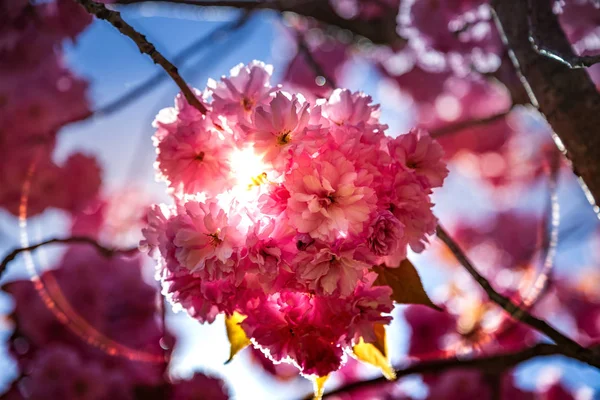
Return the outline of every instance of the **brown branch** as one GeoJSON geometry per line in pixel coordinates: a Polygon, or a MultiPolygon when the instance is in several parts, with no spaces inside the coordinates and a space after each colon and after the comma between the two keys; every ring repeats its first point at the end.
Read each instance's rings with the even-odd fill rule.
{"type": "Polygon", "coordinates": [[[490,283],[474,266],[470,260],[454,240],[453,240],[439,223],[436,230],[438,238],[443,241],[452,252],[456,258],[484,290],[490,299],[492,301],[501,307],[514,318],[519,320],[535,329],[548,337],[561,347],[562,354],[577,359],[595,367],[600,368],[600,357],[563,334],[545,321],[535,317],[524,309],[516,305],[508,298],[497,292],[490,283]]]}
{"type": "MultiPolygon", "coordinates": [[[[450,369],[475,369],[494,374],[499,374],[525,361],[538,357],[563,354],[559,346],[551,344],[541,343],[514,353],[493,355],[484,357],[478,357],[469,359],[454,357],[449,358],[417,362],[406,367],[396,368],[396,379],[413,374],[432,374],[444,372],[450,369]]],[[[379,377],[370,380],[355,382],[329,392],[324,394],[323,398],[350,392],[357,390],[382,384],[389,382],[383,377],[379,377]]]]}
{"type": "Polygon", "coordinates": [[[54,238],[27,247],[17,248],[12,251],[4,258],[0,264],[0,278],[2,277],[7,268],[8,264],[16,258],[20,253],[25,252],[32,251],[44,246],[57,243],[62,244],[87,244],[93,246],[99,253],[105,257],[111,257],[117,255],[130,255],[135,253],[138,251],[138,247],[125,249],[115,249],[106,247],[100,244],[93,238],[81,236],[74,236],[66,238],[54,238]]]}
{"type": "Polygon", "coordinates": [[[545,41],[540,37],[544,34],[540,30],[537,23],[538,19],[538,13],[539,7],[532,2],[532,0],[528,0],[528,19],[529,39],[534,50],[539,54],[561,63],[573,69],[576,68],[586,68],[600,62],[600,54],[596,55],[584,55],[580,56],[574,53],[570,46],[565,53],[556,49],[552,49],[546,45],[545,41]]]}
{"type": "Polygon", "coordinates": [[[131,26],[122,19],[119,12],[107,9],[103,4],[97,3],[91,0],[74,0],[85,8],[89,13],[94,15],[98,18],[106,21],[110,23],[124,35],[128,37],[135,42],[141,53],[144,53],[150,56],[154,62],[162,67],[178,86],[185,97],[189,104],[199,110],[202,114],[206,114],[207,110],[180,75],[176,67],[161,54],[146,38],[146,37],[138,32],[131,26]]]}
{"type": "Polygon", "coordinates": [[[440,128],[430,131],[430,135],[434,138],[438,138],[446,135],[460,132],[462,130],[478,126],[483,126],[500,120],[504,118],[509,115],[512,110],[512,106],[511,108],[503,112],[479,119],[467,120],[444,126],[440,128]]]}
{"type": "MultiPolygon", "coordinates": [[[[194,41],[188,46],[173,57],[173,62],[178,64],[184,62],[190,57],[205,47],[212,44],[223,36],[241,28],[248,22],[251,11],[244,11],[242,15],[234,21],[221,25],[210,32],[194,41]]],[[[140,97],[156,88],[158,84],[168,77],[163,71],[159,71],[118,98],[95,110],[93,115],[106,115],[119,110],[131,102],[140,98],[140,97]]]]}
{"type": "MultiPolygon", "coordinates": [[[[546,118],[554,131],[557,145],[571,161],[575,174],[582,178],[590,202],[597,203],[600,199],[600,136],[597,132],[600,121],[600,94],[584,69],[573,69],[561,62],[536,53],[529,38],[529,30],[528,17],[534,21],[538,35],[544,35],[540,40],[551,47],[559,54],[572,56],[573,50],[556,17],[552,10],[550,1],[534,1],[535,6],[530,15],[527,2],[520,0],[492,0],[494,18],[504,42],[510,50],[511,61],[518,72],[532,102],[546,118]]],[[[594,209],[597,213],[599,208],[594,205],[594,209]]]]}
{"type": "Polygon", "coordinates": [[[367,21],[359,19],[346,19],[337,14],[328,0],[285,0],[259,1],[255,0],[241,1],[235,1],[219,0],[215,1],[173,0],[120,0],[116,2],[123,5],[153,2],[176,4],[180,4],[204,7],[227,7],[243,9],[268,9],[280,12],[292,12],[306,17],[310,17],[325,24],[347,30],[355,35],[364,37],[376,44],[384,44],[398,49],[403,47],[407,40],[398,35],[397,30],[396,13],[390,12],[373,21],[367,21]]]}

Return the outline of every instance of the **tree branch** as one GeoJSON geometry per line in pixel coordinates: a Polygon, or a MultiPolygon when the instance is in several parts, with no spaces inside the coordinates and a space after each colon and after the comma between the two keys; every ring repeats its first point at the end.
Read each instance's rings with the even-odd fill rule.
{"type": "Polygon", "coordinates": [[[384,44],[398,49],[403,47],[406,43],[406,39],[402,38],[396,31],[396,13],[386,13],[375,21],[367,21],[359,19],[346,19],[339,16],[329,2],[325,0],[274,0],[259,1],[255,0],[239,1],[218,0],[214,1],[198,0],[118,0],[116,4],[133,4],[144,3],[153,1],[162,3],[190,5],[204,7],[227,7],[245,9],[268,9],[280,12],[292,12],[307,17],[311,17],[327,25],[335,26],[341,29],[345,29],[356,35],[364,37],[376,44],[384,44]]]}
{"type": "Polygon", "coordinates": [[[500,120],[504,118],[509,115],[512,110],[514,106],[509,109],[503,112],[483,118],[479,119],[467,120],[444,126],[440,128],[430,131],[430,136],[434,138],[438,138],[450,134],[457,133],[465,129],[478,126],[483,126],[500,120]]]}
{"type": "Polygon", "coordinates": [[[535,317],[524,309],[516,305],[508,298],[497,292],[486,278],[480,274],[466,255],[442,227],[439,223],[436,230],[438,238],[445,243],[452,252],[456,258],[484,290],[490,299],[492,301],[501,307],[514,318],[519,320],[530,326],[548,337],[556,343],[561,349],[562,354],[577,359],[595,367],[600,368],[600,360],[598,356],[591,351],[583,347],[557,330],[545,321],[535,317]]]}
{"type": "Polygon", "coordinates": [[[122,255],[130,255],[139,251],[138,247],[126,249],[115,249],[106,247],[100,244],[93,238],[81,236],[74,236],[66,238],[53,238],[40,243],[21,248],[17,248],[12,251],[4,258],[0,264],[0,277],[1,279],[7,268],[8,264],[16,258],[22,252],[32,251],[44,246],[57,243],[64,244],[88,244],[94,247],[99,253],[105,257],[111,257],[119,254],[122,255]]]}
{"type": "Polygon", "coordinates": [[[546,46],[545,40],[541,36],[546,32],[541,31],[538,26],[538,21],[540,16],[538,13],[539,7],[530,0],[528,0],[528,19],[529,39],[535,51],[541,55],[557,61],[573,69],[576,68],[586,68],[600,62],[600,54],[587,56],[586,55],[580,56],[575,54],[570,45],[565,52],[556,49],[552,49],[546,46]]]}
{"type": "Polygon", "coordinates": [[[319,76],[325,79],[325,83],[332,89],[335,89],[337,85],[334,79],[327,75],[320,64],[316,61],[311,51],[306,42],[304,35],[300,32],[296,32],[298,51],[302,53],[307,64],[312,68],[315,73],[317,77],[319,76]]]}
{"type": "MultiPolygon", "coordinates": [[[[494,18],[504,42],[509,47],[511,59],[518,72],[532,102],[547,119],[555,133],[554,138],[558,148],[571,160],[573,169],[586,186],[584,189],[597,214],[599,210],[596,205],[600,199],[600,136],[597,132],[600,121],[600,95],[585,70],[573,69],[561,62],[535,52],[529,39],[528,4],[522,0],[492,0],[494,18]]],[[[534,12],[530,15],[539,31],[544,33],[543,42],[552,47],[558,54],[573,55],[572,48],[551,8],[551,1],[535,1],[534,12]]]]}
{"type": "Polygon", "coordinates": [[[176,67],[161,54],[145,37],[124,21],[121,17],[119,12],[107,9],[103,4],[97,3],[91,0],[73,0],[80,4],[91,14],[110,23],[124,35],[128,37],[135,42],[141,52],[150,56],[155,63],[161,66],[179,87],[189,104],[199,110],[202,114],[206,114],[207,110],[180,75],[176,67]]]}
{"type": "MultiPolygon", "coordinates": [[[[397,379],[413,374],[438,373],[444,372],[450,369],[475,369],[495,374],[499,374],[525,361],[538,357],[556,355],[562,354],[561,350],[557,345],[540,343],[533,346],[517,352],[508,354],[502,354],[468,359],[455,357],[418,362],[408,366],[395,369],[397,379]]],[[[370,380],[355,382],[329,392],[324,394],[324,398],[374,386],[390,382],[383,377],[379,377],[370,380]]]]}
{"type": "MultiPolygon", "coordinates": [[[[249,21],[250,17],[251,11],[244,11],[239,18],[232,22],[223,24],[213,30],[207,34],[199,38],[173,57],[173,62],[178,63],[183,63],[191,56],[205,47],[214,43],[223,36],[242,27],[249,21]]],[[[143,95],[152,90],[168,76],[163,71],[159,71],[146,80],[125,93],[118,98],[95,110],[93,114],[101,116],[108,114],[121,109],[132,101],[139,99],[143,95]]]]}

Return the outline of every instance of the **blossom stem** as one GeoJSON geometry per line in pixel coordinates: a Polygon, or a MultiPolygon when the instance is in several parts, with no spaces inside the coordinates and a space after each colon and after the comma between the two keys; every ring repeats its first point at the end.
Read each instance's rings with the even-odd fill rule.
{"type": "MultiPolygon", "coordinates": [[[[563,354],[559,346],[542,342],[532,346],[516,352],[507,354],[501,354],[483,357],[479,357],[468,359],[456,357],[438,359],[434,360],[421,361],[405,367],[395,368],[396,378],[397,379],[413,374],[438,373],[446,371],[450,369],[473,369],[495,374],[499,374],[525,361],[538,357],[557,355],[563,354]]],[[[384,377],[379,377],[373,379],[351,383],[347,385],[324,394],[324,398],[374,386],[384,384],[389,381],[384,377]]]]}
{"type": "Polygon", "coordinates": [[[71,236],[73,237],[61,238],[53,238],[27,247],[17,248],[12,251],[4,258],[0,264],[0,279],[1,279],[9,263],[15,259],[20,253],[25,252],[32,251],[44,246],[57,243],[64,244],[88,244],[92,246],[102,255],[106,257],[112,257],[116,255],[130,255],[135,254],[138,250],[137,246],[132,248],[122,249],[109,248],[100,244],[93,238],[82,236],[71,236]]]}
{"type": "Polygon", "coordinates": [[[130,25],[123,20],[119,12],[107,9],[103,4],[97,3],[91,0],[75,0],[80,4],[91,14],[110,23],[124,35],[128,37],[135,42],[141,52],[150,56],[155,63],[161,66],[179,87],[189,104],[199,110],[202,114],[206,114],[207,110],[181,76],[178,71],[177,67],[164,57],[146,38],[146,37],[138,32],[130,25]]]}
{"type": "Polygon", "coordinates": [[[476,269],[471,261],[458,245],[444,229],[439,223],[437,229],[437,237],[444,242],[452,252],[456,258],[484,290],[491,300],[502,308],[514,318],[519,320],[535,329],[548,337],[556,343],[561,349],[561,354],[577,359],[595,367],[600,369],[600,358],[590,350],[585,348],[573,340],[562,333],[545,321],[533,316],[526,310],[516,305],[508,298],[504,296],[495,290],[487,279],[476,269]]]}

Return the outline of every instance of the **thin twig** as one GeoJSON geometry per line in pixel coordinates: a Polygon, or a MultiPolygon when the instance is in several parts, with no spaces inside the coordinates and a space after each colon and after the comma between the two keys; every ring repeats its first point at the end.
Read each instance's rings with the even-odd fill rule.
{"type": "MultiPolygon", "coordinates": [[[[540,343],[533,346],[514,353],[494,355],[469,359],[454,357],[442,359],[423,361],[405,367],[395,368],[396,379],[413,374],[438,373],[446,371],[450,369],[475,369],[495,374],[499,374],[527,360],[537,357],[556,355],[562,354],[560,347],[556,345],[544,343],[540,343]]],[[[324,394],[323,398],[349,392],[374,386],[388,382],[383,376],[369,380],[355,382],[329,392],[324,394]]]]}
{"type": "Polygon", "coordinates": [[[319,62],[317,62],[312,53],[308,45],[302,32],[297,31],[296,35],[298,51],[302,53],[306,62],[313,70],[317,76],[324,78],[325,82],[331,89],[335,89],[337,85],[334,79],[327,75],[327,74],[322,67],[319,62]]]}
{"type": "Polygon", "coordinates": [[[91,14],[95,15],[97,18],[105,20],[111,24],[123,34],[135,42],[141,52],[150,56],[154,62],[162,67],[179,87],[189,104],[199,110],[202,114],[206,114],[207,110],[180,75],[176,67],[161,54],[146,38],[146,37],[138,32],[131,26],[122,19],[119,12],[107,9],[103,4],[97,3],[91,0],[75,0],[80,4],[91,14]]]}
{"type": "Polygon", "coordinates": [[[3,260],[0,265],[0,277],[1,279],[7,268],[8,264],[16,258],[22,252],[32,251],[44,246],[57,243],[64,244],[88,244],[94,247],[99,253],[105,257],[111,257],[117,255],[131,255],[139,251],[138,247],[123,249],[108,248],[100,244],[93,238],[82,236],[73,236],[66,238],[54,238],[29,246],[15,249],[8,254],[3,260]]]}
{"type": "MultiPolygon", "coordinates": [[[[173,62],[178,64],[183,63],[190,57],[205,47],[212,44],[223,36],[242,27],[248,22],[251,11],[244,10],[241,16],[233,22],[221,25],[205,35],[199,38],[173,57],[173,62]]],[[[100,107],[94,111],[94,115],[106,115],[121,109],[129,103],[138,99],[143,95],[155,89],[159,83],[163,81],[168,76],[163,71],[159,71],[118,98],[105,105],[100,107]]]]}
{"type": "Polygon", "coordinates": [[[245,0],[239,1],[218,0],[214,1],[196,0],[119,0],[115,4],[126,5],[153,2],[171,4],[178,4],[202,7],[226,7],[244,9],[252,9],[273,10],[281,13],[292,12],[306,17],[310,17],[324,24],[346,30],[353,34],[369,39],[372,43],[387,45],[399,49],[407,43],[406,39],[400,36],[397,31],[396,12],[383,13],[380,18],[370,21],[359,19],[346,19],[340,16],[328,1],[322,0],[275,0],[269,1],[245,0]]]}
{"type": "Polygon", "coordinates": [[[590,67],[600,62],[600,54],[594,55],[584,55],[580,56],[574,53],[574,52],[570,46],[566,51],[561,51],[558,49],[550,49],[540,37],[540,30],[537,25],[537,9],[532,0],[528,0],[528,17],[529,39],[534,50],[541,55],[557,61],[573,69],[590,67]]]}
{"type": "Polygon", "coordinates": [[[506,117],[512,111],[512,107],[507,110],[484,118],[461,121],[457,123],[441,127],[442,128],[435,129],[430,132],[431,137],[438,138],[450,134],[457,133],[465,129],[473,127],[486,125],[500,120],[506,117]]]}
{"type": "Polygon", "coordinates": [[[562,354],[580,360],[600,369],[600,361],[594,353],[583,347],[573,340],[561,333],[545,321],[535,317],[522,308],[516,305],[508,298],[497,292],[486,278],[480,274],[466,255],[458,245],[448,234],[441,225],[437,224],[437,235],[448,247],[457,259],[484,290],[491,300],[500,306],[514,318],[520,320],[548,337],[561,347],[562,354]]]}

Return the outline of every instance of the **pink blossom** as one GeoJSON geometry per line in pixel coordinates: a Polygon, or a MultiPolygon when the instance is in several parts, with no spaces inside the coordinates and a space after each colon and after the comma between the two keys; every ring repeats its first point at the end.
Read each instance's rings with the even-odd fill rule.
{"type": "Polygon", "coordinates": [[[284,185],[276,184],[269,185],[268,191],[260,196],[258,200],[258,206],[261,212],[267,215],[279,215],[285,211],[290,194],[288,190],[284,185]]]}
{"type": "Polygon", "coordinates": [[[341,362],[342,348],[338,343],[343,331],[343,326],[335,323],[338,318],[328,306],[324,299],[300,293],[283,292],[272,296],[266,301],[258,303],[255,307],[248,309],[248,317],[243,321],[242,326],[246,333],[255,339],[256,343],[275,361],[281,362],[289,356],[304,374],[323,376],[338,369],[341,362]]]}
{"type": "Polygon", "coordinates": [[[361,336],[367,342],[373,343],[377,340],[374,334],[374,324],[389,324],[392,319],[388,314],[393,310],[392,293],[392,289],[387,286],[372,286],[377,276],[374,272],[370,272],[364,275],[363,280],[359,283],[349,301],[351,308],[352,319],[350,324],[348,337],[356,343],[361,336]]]}
{"type": "Polygon", "coordinates": [[[248,121],[253,110],[259,105],[264,104],[268,104],[271,98],[271,94],[275,89],[271,87],[270,80],[273,69],[271,65],[267,65],[259,61],[253,61],[247,65],[239,64],[230,71],[230,77],[222,77],[220,83],[209,79],[208,88],[212,90],[212,95],[213,99],[212,106],[214,113],[227,116],[230,121],[237,122],[248,121]]]}
{"type": "Polygon", "coordinates": [[[435,232],[435,228],[437,221],[431,210],[432,204],[427,194],[413,175],[409,172],[401,171],[396,174],[393,184],[393,195],[390,206],[390,210],[394,215],[404,226],[405,237],[413,251],[420,252],[424,250],[426,242],[428,243],[427,235],[431,235],[435,232]]]}
{"type": "Polygon", "coordinates": [[[308,110],[309,103],[302,103],[295,94],[289,98],[282,92],[277,92],[274,98],[268,105],[258,106],[252,117],[252,126],[247,128],[248,134],[248,139],[253,141],[255,150],[264,160],[277,168],[282,168],[291,157],[291,149],[302,143],[309,117],[308,110]]]}
{"type": "Polygon", "coordinates": [[[373,105],[371,97],[360,92],[353,93],[347,89],[335,89],[326,103],[322,105],[322,113],[331,121],[331,133],[335,138],[338,143],[344,143],[347,139],[355,137],[360,137],[362,143],[371,143],[379,139],[387,126],[379,123],[379,105],[373,105]]]}
{"type": "Polygon", "coordinates": [[[102,181],[101,178],[101,171],[97,161],[94,157],[84,155],[80,153],[73,153],[61,168],[60,179],[60,184],[65,187],[61,191],[62,196],[56,199],[56,206],[74,212],[79,211],[98,195],[102,181]]]}
{"type": "Polygon", "coordinates": [[[191,378],[187,379],[174,380],[172,383],[172,390],[168,400],[189,400],[196,399],[219,400],[226,400],[230,398],[225,387],[224,382],[220,379],[199,373],[195,373],[191,378]]]}
{"type": "Polygon", "coordinates": [[[312,104],[298,94],[290,94],[269,86],[270,68],[256,62],[232,70],[232,77],[209,83],[213,98],[203,97],[211,116],[203,117],[181,105],[163,112],[155,119],[159,169],[170,183],[176,207],[151,208],[142,244],[157,258],[161,280],[170,301],[201,322],[213,322],[219,313],[245,315],[242,327],[254,345],[275,362],[290,362],[305,375],[325,376],[341,367],[344,353],[361,338],[374,342],[374,324],[388,324],[393,305],[390,286],[373,286],[378,275],[370,271],[373,265],[399,262],[406,257],[407,245],[420,252],[437,225],[430,198],[432,186],[440,186],[446,173],[439,146],[425,134],[411,133],[406,138],[393,140],[383,135],[387,127],[379,121],[379,110],[369,96],[338,88],[328,99],[312,104]],[[206,170],[193,163],[206,146],[223,165],[206,170]],[[246,158],[246,150],[267,164],[265,173],[256,179],[252,157],[246,158]],[[245,174],[253,176],[249,185],[239,177],[245,174]]]}
{"type": "Polygon", "coordinates": [[[376,217],[371,224],[367,241],[370,251],[377,256],[383,256],[390,255],[399,250],[406,249],[406,244],[404,241],[404,225],[389,211],[385,210],[376,217]]]}
{"type": "Polygon", "coordinates": [[[82,359],[76,351],[65,346],[56,345],[46,348],[39,352],[31,363],[31,374],[29,382],[26,381],[26,391],[30,391],[30,399],[73,399],[100,400],[106,396],[109,389],[108,382],[104,381],[108,372],[103,369],[102,365],[97,362],[91,362],[82,359]]]}
{"type": "Polygon", "coordinates": [[[353,248],[349,249],[333,249],[326,246],[317,245],[304,252],[300,252],[294,262],[296,266],[298,279],[301,283],[305,283],[310,290],[321,295],[337,295],[343,297],[349,296],[354,290],[358,282],[362,277],[365,271],[370,265],[358,260],[354,256],[355,251],[353,248]]]}
{"type": "Polygon", "coordinates": [[[242,232],[238,231],[239,216],[228,215],[215,201],[207,203],[191,201],[184,204],[184,213],[175,217],[171,222],[174,226],[176,232],[173,243],[176,248],[175,255],[181,266],[193,273],[200,273],[204,276],[220,279],[232,273],[235,266],[234,255],[243,243],[242,232]]]}
{"type": "Polygon", "coordinates": [[[166,233],[166,227],[172,211],[164,204],[156,204],[149,207],[146,217],[147,226],[141,230],[144,237],[140,242],[140,248],[148,252],[155,259],[159,258],[161,253],[166,254],[167,250],[166,249],[167,242],[166,233]]]}
{"type": "Polygon", "coordinates": [[[160,177],[168,182],[173,189],[180,190],[185,193],[194,194],[201,192],[216,194],[231,184],[229,157],[233,147],[229,140],[214,129],[210,127],[205,119],[188,125],[179,126],[173,131],[161,138],[157,137],[157,167],[160,177]]]}
{"type": "Polygon", "coordinates": [[[439,143],[434,141],[425,130],[416,129],[404,135],[400,135],[389,143],[389,147],[392,158],[414,172],[424,189],[429,189],[442,186],[443,181],[448,174],[448,170],[445,164],[442,160],[443,154],[443,150],[439,143]]]}
{"type": "Polygon", "coordinates": [[[292,237],[289,232],[282,232],[281,228],[276,226],[273,220],[263,224],[257,224],[251,232],[247,236],[245,245],[247,252],[245,263],[247,263],[246,269],[250,272],[255,273],[259,281],[268,288],[272,285],[275,280],[282,270],[286,270],[291,272],[289,264],[291,260],[293,248],[292,237]]]}
{"type": "Polygon", "coordinates": [[[374,209],[376,198],[374,192],[369,186],[372,178],[364,171],[356,171],[352,163],[337,151],[327,151],[314,160],[307,157],[298,160],[298,165],[286,179],[284,184],[290,193],[287,212],[291,223],[302,233],[309,233],[312,237],[324,240],[330,240],[347,235],[356,235],[363,231],[363,223],[368,220],[369,216],[374,209]]]}

